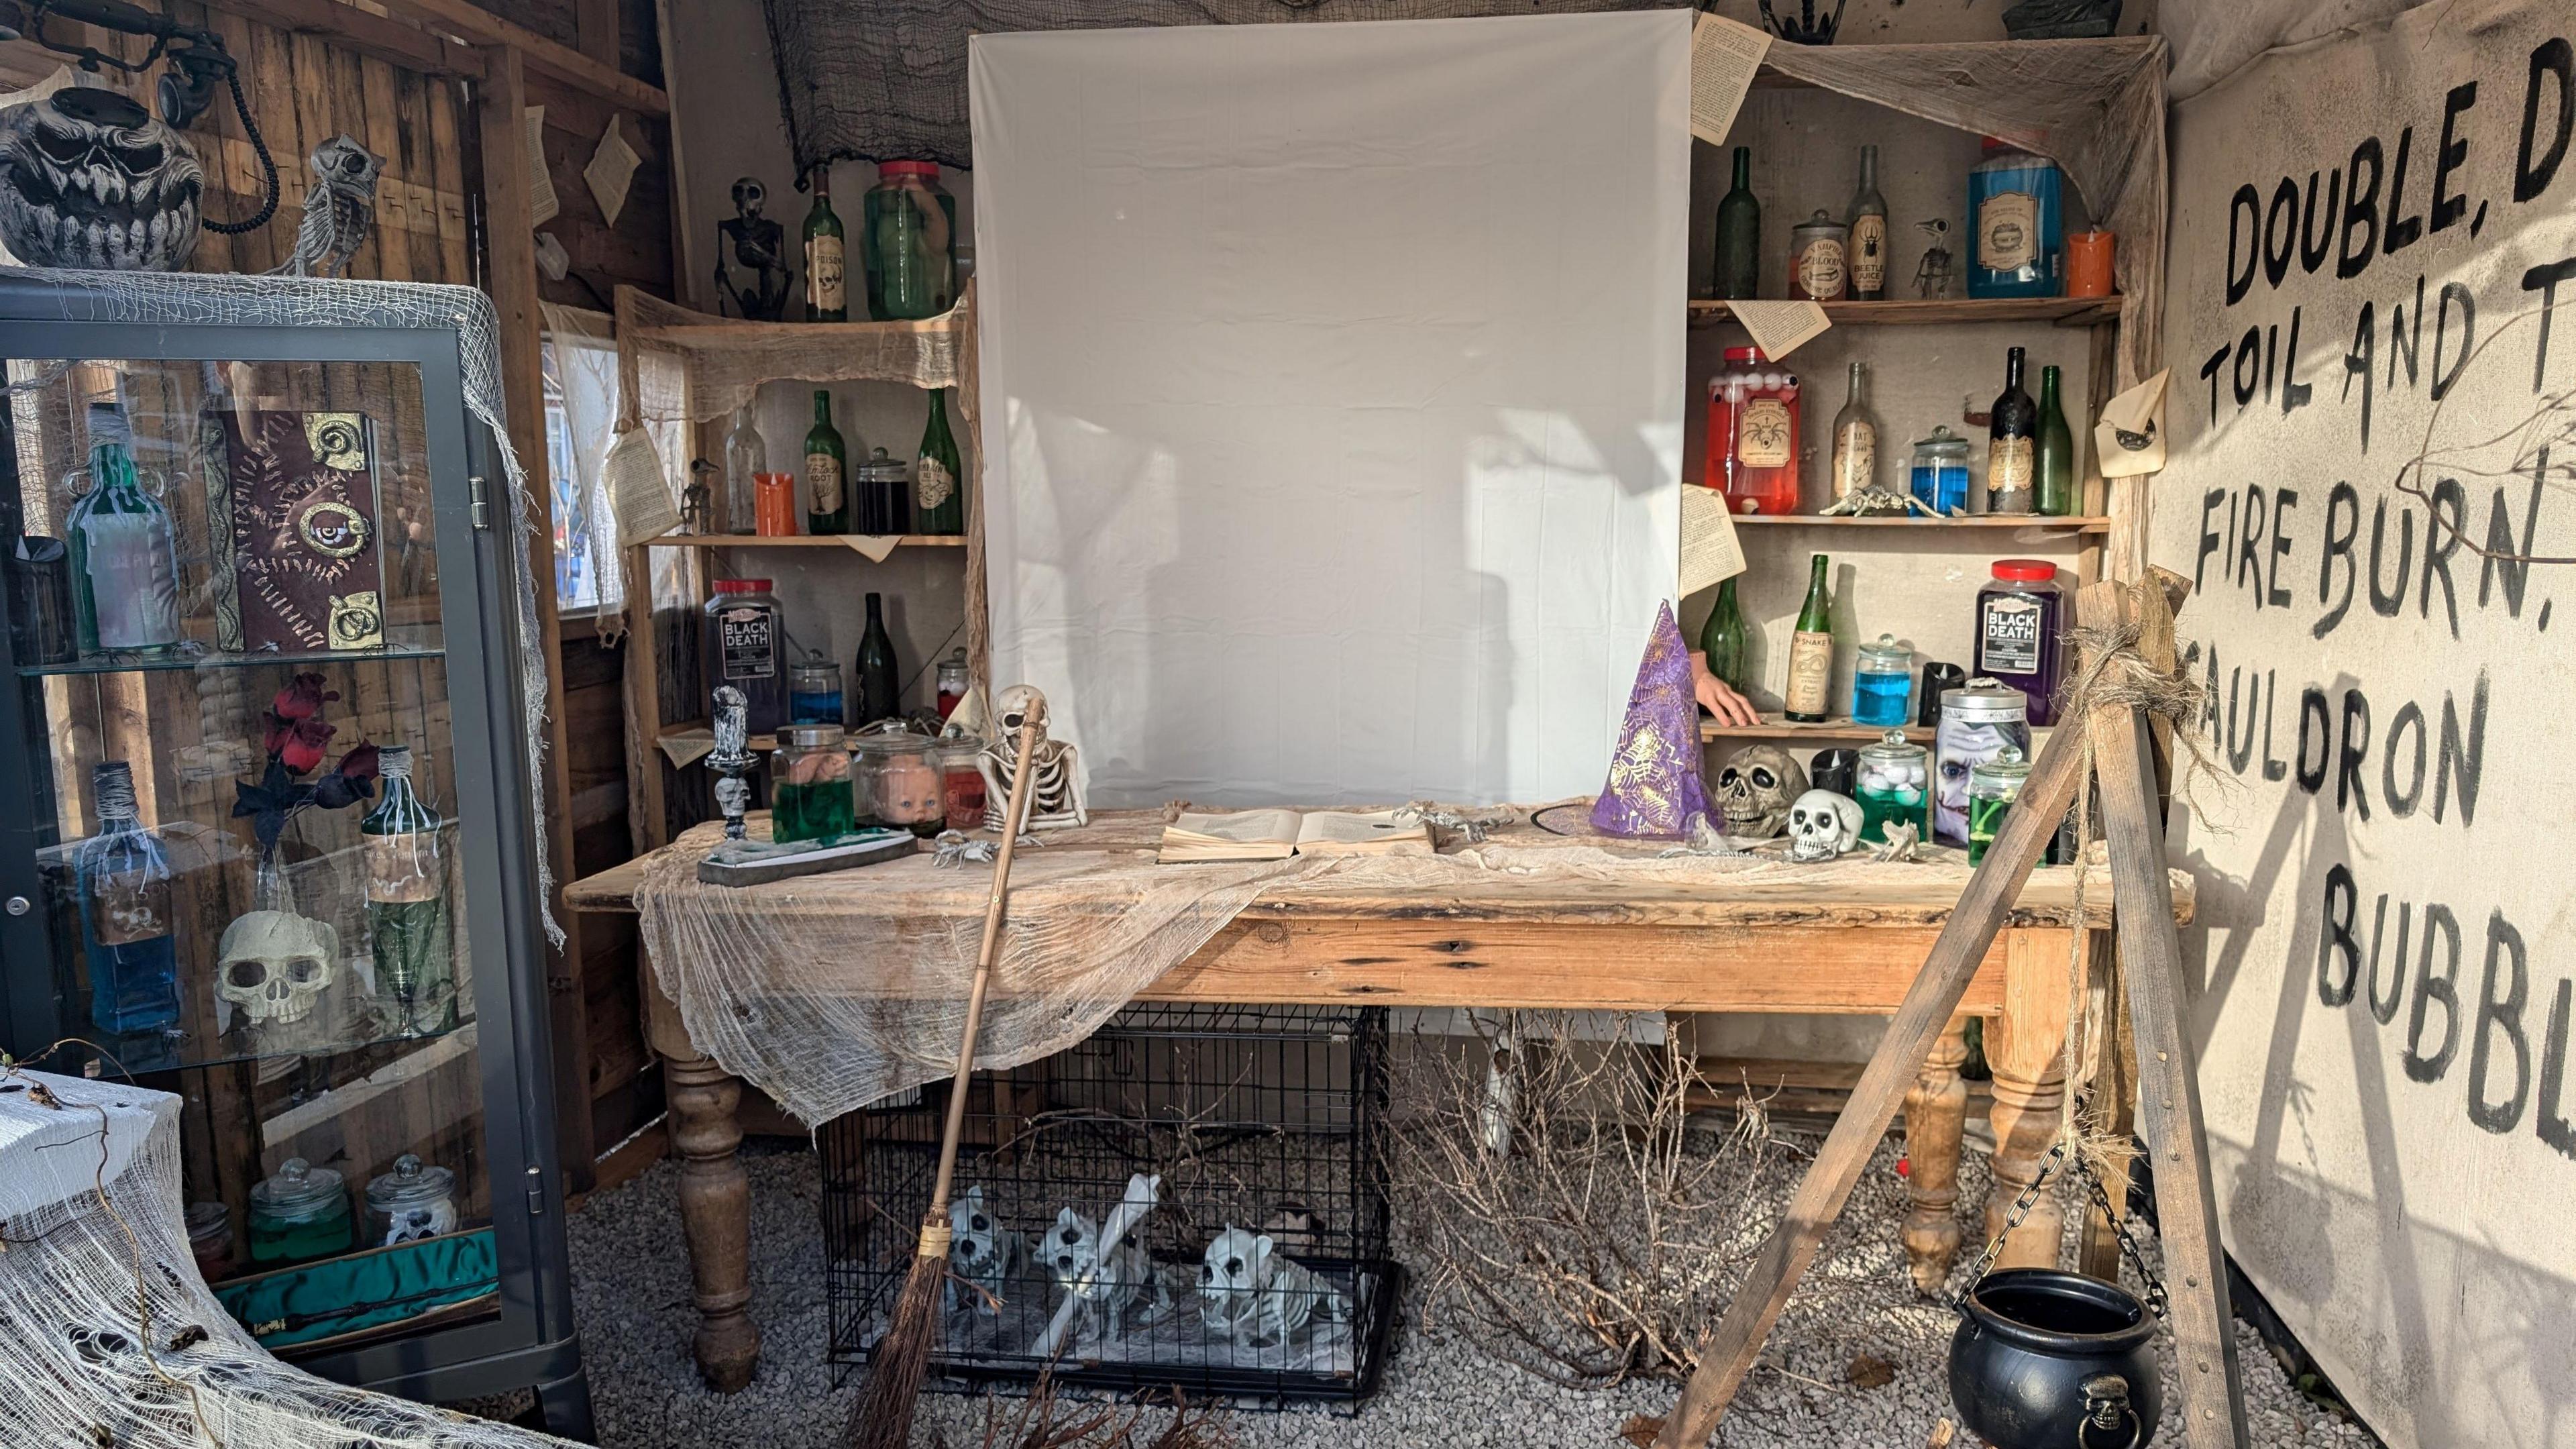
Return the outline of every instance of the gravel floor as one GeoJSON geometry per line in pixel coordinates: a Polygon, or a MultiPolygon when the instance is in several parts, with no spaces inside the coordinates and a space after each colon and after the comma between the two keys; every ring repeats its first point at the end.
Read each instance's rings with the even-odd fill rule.
{"type": "MultiPolygon", "coordinates": [[[[688,1356],[693,1320],[676,1200],[677,1168],[666,1160],[632,1183],[593,1197],[569,1225],[579,1313],[602,1444],[610,1449],[696,1449],[709,1444],[757,1444],[762,1449],[838,1449],[855,1388],[834,1390],[822,1358],[828,1323],[823,1285],[817,1160],[812,1152],[752,1146],[744,1154],[753,1186],[753,1313],[766,1335],[759,1377],[744,1394],[718,1397],[700,1386],[688,1356]]],[[[1919,1449],[1949,1410],[1942,1370],[1952,1317],[1912,1295],[1895,1233],[1903,1202],[1893,1144],[1883,1148],[1801,1293],[1717,1440],[1731,1449],[1919,1449]],[[1862,1352],[1894,1365],[1895,1379],[1873,1389],[1853,1388],[1846,1374],[1862,1352]]],[[[1410,1314],[1380,1394],[1351,1418],[1307,1410],[1227,1415],[1227,1426],[1242,1449],[1621,1445],[1616,1431],[1631,1415],[1668,1409],[1675,1390],[1655,1383],[1590,1394],[1563,1390],[1484,1359],[1473,1347],[1410,1314]]],[[[2299,1397],[2249,1327],[2238,1324],[2254,1445],[2369,1449],[2370,1435],[2299,1397]]],[[[977,1449],[984,1407],[969,1399],[931,1395],[917,1423],[916,1446],[977,1449]]],[[[1984,1164],[1971,1153],[1963,1202],[1980,1200],[1984,1164]]]]}

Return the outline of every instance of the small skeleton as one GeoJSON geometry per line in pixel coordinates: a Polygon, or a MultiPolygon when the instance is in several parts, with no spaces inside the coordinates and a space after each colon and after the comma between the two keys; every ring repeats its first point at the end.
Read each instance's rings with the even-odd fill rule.
{"type": "Polygon", "coordinates": [[[978,768],[986,783],[985,829],[1002,830],[1012,779],[1017,767],[1018,733],[1024,721],[1034,715],[1038,723],[1032,754],[1032,776],[1024,830],[1035,831],[1078,827],[1087,823],[1076,748],[1068,743],[1049,739],[1045,732],[1046,702],[1042,694],[1032,686],[1018,685],[1002,691],[993,704],[993,738],[978,757],[978,768]]]}
{"type": "Polygon", "coordinates": [[[1914,279],[1919,297],[1926,300],[1946,299],[1949,295],[1953,272],[1953,256],[1947,245],[1949,226],[1945,219],[1937,217],[1917,223],[1918,228],[1932,239],[1920,261],[1914,279]]]}
{"type": "Polygon", "coordinates": [[[1856,847],[1863,813],[1855,801],[1837,792],[1811,788],[1796,799],[1789,814],[1788,829],[1791,840],[1790,859],[1801,862],[1819,862],[1833,859],[1856,847]]]}
{"type": "Polygon", "coordinates": [[[1889,822],[1883,826],[1886,842],[1873,852],[1872,860],[1880,863],[1916,861],[1920,842],[1920,827],[1912,823],[1889,822]]]}
{"type": "Polygon", "coordinates": [[[720,234],[715,272],[720,308],[729,299],[747,320],[781,321],[789,287],[789,269],[785,260],[785,239],[782,224],[764,215],[766,188],[756,177],[744,176],[733,182],[730,195],[737,215],[717,223],[720,234]],[[736,265],[749,272],[749,285],[737,285],[732,269],[736,265]]]}
{"type": "Polygon", "coordinates": [[[1000,1225],[987,1211],[982,1186],[973,1186],[950,1207],[952,1233],[950,1259],[955,1281],[946,1287],[947,1311],[953,1315],[960,1311],[961,1301],[980,1319],[997,1320],[1002,1303],[1008,1301],[1013,1285],[1029,1277],[1031,1247],[1024,1235],[1000,1225]]]}
{"type": "Polygon", "coordinates": [[[305,196],[303,214],[293,254],[269,274],[273,275],[339,277],[374,226],[376,187],[386,161],[344,133],[322,142],[309,157],[311,184],[305,196]]]}
{"type": "Polygon", "coordinates": [[[1143,1249],[1130,1242],[1120,1241],[1103,1264],[1098,1253],[1100,1230],[1092,1220],[1070,1206],[1063,1208],[1045,1239],[1044,1254],[1056,1283],[1069,1295],[1081,1299],[1087,1309],[1087,1335],[1096,1345],[1124,1337],[1130,1311],[1142,1306],[1139,1325],[1155,1322],[1173,1307],[1170,1295],[1143,1249]],[[1082,1282],[1087,1274],[1093,1278],[1087,1286],[1082,1282]]]}
{"type": "Polygon", "coordinates": [[[1201,1319],[1214,1334],[1258,1347],[1284,1343],[1292,1332],[1319,1318],[1336,1324],[1349,1321],[1349,1304],[1342,1294],[1320,1275],[1278,1252],[1273,1238],[1227,1226],[1206,1247],[1200,1272],[1201,1319]]]}
{"type": "Polygon", "coordinates": [[[1872,486],[1855,490],[1821,511],[1823,516],[1848,516],[1857,517],[1909,515],[1918,512],[1929,518],[1939,517],[1935,510],[1910,494],[1872,486]]]}

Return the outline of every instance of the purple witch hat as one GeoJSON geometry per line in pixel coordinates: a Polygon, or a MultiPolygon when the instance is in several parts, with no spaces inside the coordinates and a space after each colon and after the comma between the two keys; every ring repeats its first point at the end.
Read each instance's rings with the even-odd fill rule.
{"type": "Polygon", "coordinates": [[[1605,784],[1589,817],[1594,829],[1615,836],[1686,836],[1693,819],[1707,815],[1708,803],[1701,775],[1699,729],[1690,660],[1669,601],[1660,607],[1632,692],[1605,784]]]}

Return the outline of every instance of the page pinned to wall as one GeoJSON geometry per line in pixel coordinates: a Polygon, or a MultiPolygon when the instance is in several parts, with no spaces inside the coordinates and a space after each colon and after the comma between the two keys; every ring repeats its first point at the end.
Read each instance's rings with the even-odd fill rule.
{"type": "Polygon", "coordinates": [[[544,152],[542,137],[546,107],[531,106],[524,109],[525,139],[530,188],[531,226],[541,226],[559,214],[560,202],[551,178],[544,152]]]}
{"type": "Polygon", "coordinates": [[[1691,48],[1691,134],[1712,145],[1723,144],[1773,40],[1767,31],[1704,11],[1695,17],[1691,48]]]}
{"type": "Polygon", "coordinates": [[[591,160],[584,168],[583,176],[608,225],[615,226],[630,191],[632,180],[641,163],[641,157],[622,135],[622,116],[613,116],[591,160]]]}
{"type": "Polygon", "coordinates": [[[1744,572],[1747,565],[1725,496],[1709,487],[1684,486],[1680,501],[1681,533],[1680,566],[1677,597],[1685,597],[1744,572]]]}

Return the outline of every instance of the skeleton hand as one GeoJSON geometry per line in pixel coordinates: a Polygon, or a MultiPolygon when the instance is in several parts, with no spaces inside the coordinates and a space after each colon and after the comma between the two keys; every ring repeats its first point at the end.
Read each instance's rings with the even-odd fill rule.
{"type": "Polygon", "coordinates": [[[1758,713],[1747,699],[1708,669],[1704,651],[1691,651],[1689,655],[1693,680],[1694,695],[1699,704],[1710,712],[1720,724],[1742,726],[1759,724],[1758,713]]]}

